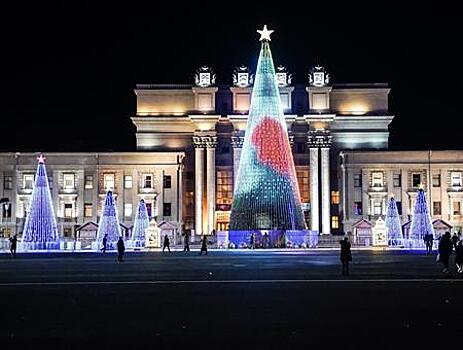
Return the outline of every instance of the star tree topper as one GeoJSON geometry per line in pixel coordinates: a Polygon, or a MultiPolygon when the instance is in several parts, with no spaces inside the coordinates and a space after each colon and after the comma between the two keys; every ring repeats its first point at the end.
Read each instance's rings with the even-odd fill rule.
{"type": "Polygon", "coordinates": [[[45,163],[45,159],[47,159],[42,155],[44,154],[41,154],[37,157],[38,163],[43,164],[45,163]]]}
{"type": "Polygon", "coordinates": [[[259,40],[260,41],[271,41],[270,36],[270,34],[274,32],[274,30],[268,30],[267,25],[264,25],[264,26],[263,30],[257,30],[257,31],[261,36],[259,40]]]}

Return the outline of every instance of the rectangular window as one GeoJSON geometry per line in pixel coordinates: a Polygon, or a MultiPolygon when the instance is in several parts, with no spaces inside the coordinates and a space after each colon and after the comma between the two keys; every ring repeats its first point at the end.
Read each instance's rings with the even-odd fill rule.
{"type": "Polygon", "coordinates": [[[354,174],[354,187],[362,187],[362,175],[360,174],[354,174]]]}
{"type": "Polygon", "coordinates": [[[64,228],[63,231],[63,236],[67,238],[72,238],[73,234],[72,235],[73,229],[68,227],[69,228],[64,228]]]}
{"type": "Polygon", "coordinates": [[[231,170],[227,170],[223,169],[217,171],[217,175],[216,204],[224,204],[231,205],[233,197],[233,173],[231,170]]]}
{"type": "Polygon", "coordinates": [[[171,216],[171,203],[163,203],[163,216],[171,216]]]}
{"type": "Polygon", "coordinates": [[[396,201],[396,204],[398,215],[402,215],[402,203],[400,201],[396,201]]]}
{"type": "Polygon", "coordinates": [[[295,145],[295,153],[305,153],[306,151],[306,144],[302,142],[296,142],[295,145]]]}
{"type": "Polygon", "coordinates": [[[10,218],[11,216],[11,212],[12,204],[8,202],[4,203],[1,203],[2,210],[2,214],[3,218],[10,218]]]}
{"type": "Polygon", "coordinates": [[[334,204],[339,204],[340,202],[340,198],[339,191],[331,191],[331,203],[334,204]]]}
{"type": "Polygon", "coordinates": [[[441,215],[441,202],[439,201],[437,202],[433,202],[433,215],[441,215]]]}
{"type": "Polygon", "coordinates": [[[171,176],[169,175],[164,175],[163,180],[163,187],[166,188],[171,188],[171,176]]]}
{"type": "Polygon", "coordinates": [[[393,187],[401,187],[401,174],[393,174],[393,187]]]}
{"type": "Polygon", "coordinates": [[[49,188],[52,189],[53,187],[53,178],[50,174],[50,176],[48,176],[48,180],[49,188]]]}
{"type": "Polygon", "coordinates": [[[374,208],[373,215],[381,215],[382,213],[382,203],[380,202],[375,202],[374,204],[374,208]]]}
{"type": "Polygon", "coordinates": [[[383,187],[384,183],[383,182],[383,173],[381,172],[373,172],[372,175],[372,187],[383,187]]]}
{"type": "Polygon", "coordinates": [[[65,218],[69,218],[73,217],[73,207],[72,203],[65,203],[64,206],[64,216],[65,218]]]}
{"type": "Polygon", "coordinates": [[[133,186],[133,177],[131,175],[128,175],[124,176],[124,188],[127,189],[131,189],[133,186]]]}
{"type": "Polygon", "coordinates": [[[92,203],[85,203],[84,206],[84,217],[92,217],[93,213],[93,208],[92,203]]]}
{"type": "Polygon", "coordinates": [[[461,205],[460,201],[454,201],[453,204],[453,215],[461,215],[461,205]]]}
{"type": "Polygon", "coordinates": [[[152,188],[153,182],[152,184],[153,176],[152,174],[145,174],[143,180],[143,188],[152,188]]]}
{"type": "Polygon", "coordinates": [[[332,216],[331,219],[331,225],[332,229],[338,229],[339,227],[339,217],[337,216],[332,216]]]}
{"type": "MultiPolygon", "coordinates": [[[[432,187],[440,187],[441,185],[441,178],[440,174],[436,174],[432,176],[432,187]]],[[[441,214],[437,214],[435,215],[439,215],[441,214]]]]}
{"type": "Polygon", "coordinates": [[[124,216],[127,217],[131,217],[132,215],[132,203],[125,203],[124,206],[124,216]]]}
{"type": "Polygon", "coordinates": [[[4,180],[3,187],[5,190],[11,190],[13,186],[13,177],[11,176],[4,176],[4,180]]]}
{"type": "Polygon", "coordinates": [[[75,188],[75,174],[71,173],[66,173],[68,174],[63,174],[63,188],[69,190],[71,190],[75,188]]]}
{"type": "Polygon", "coordinates": [[[114,190],[115,184],[115,174],[113,173],[108,173],[104,174],[104,187],[105,191],[114,190]]]}
{"type": "Polygon", "coordinates": [[[24,174],[23,177],[23,189],[32,189],[33,187],[34,179],[34,175],[32,174],[24,174]]]}
{"type": "Polygon", "coordinates": [[[357,215],[362,215],[362,202],[360,201],[358,202],[354,202],[354,214],[357,215]]]}
{"type": "Polygon", "coordinates": [[[422,182],[421,181],[421,174],[417,173],[413,173],[415,174],[412,174],[412,187],[419,187],[422,182]]]}
{"type": "Polygon", "coordinates": [[[85,179],[84,185],[85,189],[93,189],[93,176],[91,175],[87,175],[86,174],[85,179]]]}
{"type": "Polygon", "coordinates": [[[148,216],[151,217],[152,217],[152,203],[145,202],[148,216]]]}
{"type": "Polygon", "coordinates": [[[454,187],[461,187],[462,185],[462,173],[460,172],[451,172],[451,186],[454,187]]]}

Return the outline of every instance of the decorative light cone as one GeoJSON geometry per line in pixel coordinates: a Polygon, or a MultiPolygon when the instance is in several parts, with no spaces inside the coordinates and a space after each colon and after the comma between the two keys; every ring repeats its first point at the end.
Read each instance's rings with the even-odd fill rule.
{"type": "Polygon", "coordinates": [[[425,235],[430,234],[434,235],[434,231],[431,220],[430,213],[429,213],[424,190],[420,188],[418,191],[418,193],[414,209],[411,225],[409,238],[415,240],[421,244],[425,235]]]}
{"type": "Polygon", "coordinates": [[[142,198],[139,203],[132,232],[131,240],[134,242],[135,247],[143,247],[145,244],[146,229],[147,230],[149,226],[149,219],[147,211],[146,204],[142,198]]]}
{"type": "Polygon", "coordinates": [[[286,124],[281,104],[269,42],[271,32],[264,27],[264,31],[260,31],[262,44],[260,53],[252,96],[245,137],[235,189],[230,221],[230,231],[266,229],[301,230],[307,228],[304,221],[294,163],[288,137],[286,124]]]}
{"type": "Polygon", "coordinates": [[[386,215],[385,223],[387,230],[388,245],[398,245],[402,243],[403,237],[402,232],[402,228],[399,216],[395,199],[391,197],[388,204],[386,215]]]}
{"type": "Polygon", "coordinates": [[[112,191],[108,191],[106,196],[102,215],[100,220],[98,229],[97,234],[97,242],[101,243],[104,236],[107,234],[107,243],[109,248],[114,248],[118,240],[121,235],[121,229],[119,223],[116,205],[112,193],[112,191]]]}
{"type": "Polygon", "coordinates": [[[38,164],[28,212],[26,218],[23,233],[22,241],[26,243],[26,249],[60,249],[59,237],[55,215],[46,170],[44,157],[41,154],[38,158],[38,164]]]}

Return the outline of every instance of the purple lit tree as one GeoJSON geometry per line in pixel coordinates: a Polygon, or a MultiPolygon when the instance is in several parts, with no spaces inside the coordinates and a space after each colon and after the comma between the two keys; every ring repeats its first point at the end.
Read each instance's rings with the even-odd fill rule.
{"type": "Polygon", "coordinates": [[[114,198],[113,199],[112,191],[108,191],[106,196],[102,215],[100,220],[98,229],[97,234],[97,241],[100,245],[106,233],[107,235],[107,244],[110,249],[112,249],[115,247],[116,243],[121,235],[121,229],[119,223],[117,211],[114,198]]]}
{"type": "Polygon", "coordinates": [[[410,237],[408,238],[415,240],[420,246],[422,242],[423,244],[423,239],[426,234],[430,234],[434,235],[434,230],[432,224],[430,215],[427,204],[424,190],[421,187],[418,191],[410,229],[410,237]]]}
{"type": "Polygon", "coordinates": [[[393,246],[401,244],[403,237],[402,233],[402,229],[400,220],[395,199],[391,197],[388,204],[385,221],[385,224],[387,228],[387,233],[388,241],[389,245],[393,245],[393,246]]]}
{"type": "Polygon", "coordinates": [[[60,249],[59,237],[55,215],[46,170],[44,157],[41,154],[38,158],[38,164],[35,179],[28,211],[24,227],[22,240],[25,244],[25,249],[35,249],[39,250],[48,249],[60,249]]]}
{"type": "Polygon", "coordinates": [[[134,247],[143,247],[145,244],[145,239],[146,231],[149,225],[149,219],[147,211],[146,204],[142,198],[139,203],[132,232],[131,240],[134,242],[134,247]]]}

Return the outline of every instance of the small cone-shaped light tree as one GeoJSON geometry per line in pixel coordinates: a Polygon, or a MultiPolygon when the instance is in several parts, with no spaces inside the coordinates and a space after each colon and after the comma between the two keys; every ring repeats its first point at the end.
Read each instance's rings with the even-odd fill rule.
{"type": "Polygon", "coordinates": [[[147,211],[146,204],[142,198],[139,203],[132,232],[131,240],[134,242],[135,247],[142,247],[145,245],[145,241],[146,231],[149,225],[149,219],[147,211]]]}
{"type": "Polygon", "coordinates": [[[22,241],[26,243],[26,249],[59,249],[59,237],[55,215],[46,170],[44,157],[41,154],[38,158],[38,164],[28,212],[24,227],[22,241]]]}
{"type": "Polygon", "coordinates": [[[409,238],[414,240],[421,245],[423,239],[426,234],[430,234],[434,235],[434,230],[432,224],[430,215],[427,204],[426,199],[425,193],[422,187],[420,186],[416,200],[410,229],[410,233],[409,238]]]}
{"type": "Polygon", "coordinates": [[[396,201],[392,195],[388,204],[386,215],[385,224],[387,229],[387,233],[388,241],[389,245],[397,245],[401,243],[403,238],[401,224],[400,219],[397,208],[396,201]]]}
{"type": "Polygon", "coordinates": [[[102,215],[99,224],[97,235],[97,240],[100,244],[106,233],[107,235],[107,244],[109,248],[114,248],[116,243],[121,235],[121,229],[119,223],[116,205],[112,193],[112,191],[108,191],[106,196],[102,215]]]}
{"type": "Polygon", "coordinates": [[[286,123],[281,103],[270,46],[270,32],[265,25],[264,30],[260,31],[262,43],[252,95],[246,131],[231,211],[230,226],[230,231],[242,231],[266,229],[301,230],[306,228],[301,205],[298,185],[293,158],[289,142],[286,123]]]}

